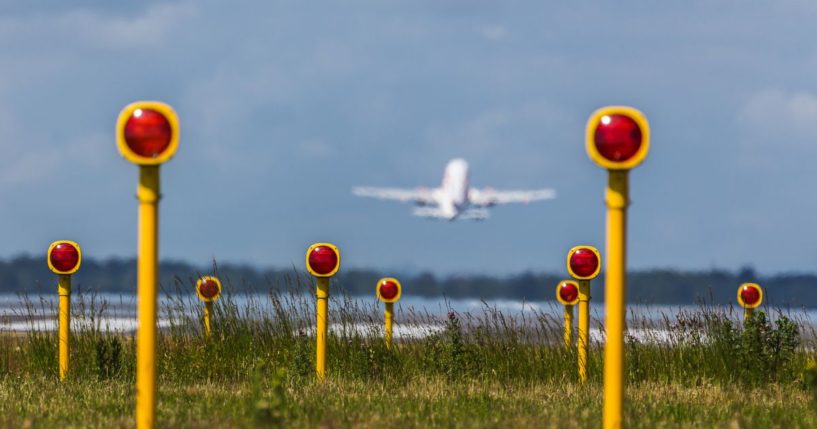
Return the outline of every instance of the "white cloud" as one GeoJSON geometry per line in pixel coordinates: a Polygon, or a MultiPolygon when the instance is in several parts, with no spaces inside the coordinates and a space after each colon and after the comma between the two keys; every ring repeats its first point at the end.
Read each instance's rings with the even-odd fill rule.
{"type": "Polygon", "coordinates": [[[151,5],[141,13],[133,16],[116,16],[96,10],[88,9],[75,9],[57,14],[47,15],[40,14],[24,17],[8,15],[0,19],[0,37],[7,41],[12,40],[20,41],[39,38],[44,34],[53,35],[49,39],[55,41],[69,41],[78,40],[89,46],[115,50],[130,48],[155,47],[165,42],[167,36],[182,20],[196,15],[197,9],[193,3],[186,1],[177,3],[160,3],[151,5]]]}
{"type": "Polygon", "coordinates": [[[297,147],[298,154],[305,159],[326,159],[335,156],[337,152],[333,146],[328,142],[322,139],[316,138],[310,138],[312,139],[307,139],[299,143],[297,147]]]}
{"type": "Polygon", "coordinates": [[[153,4],[143,14],[132,17],[114,17],[106,16],[90,11],[81,11],[67,14],[62,19],[63,23],[79,31],[81,36],[88,42],[103,47],[113,49],[120,49],[134,47],[151,47],[160,45],[165,39],[167,35],[181,20],[195,15],[196,10],[192,3],[184,2],[172,4],[153,4]]]}
{"type": "Polygon", "coordinates": [[[748,129],[750,135],[754,135],[761,138],[749,139],[757,142],[767,142],[771,144],[799,143],[817,138],[817,95],[806,91],[792,92],[787,92],[777,89],[766,89],[753,94],[744,105],[740,111],[738,117],[739,123],[748,129]],[[769,138],[777,136],[776,141],[769,141],[769,138]]]}
{"type": "Polygon", "coordinates": [[[569,120],[569,115],[558,107],[545,102],[534,102],[511,107],[503,107],[486,110],[460,122],[448,121],[443,125],[430,128],[428,140],[435,147],[474,155],[492,157],[516,145],[526,145],[532,141],[541,141],[544,137],[543,128],[560,127],[569,120]]]}
{"type": "MultiPolygon", "coordinates": [[[[52,178],[59,178],[66,168],[77,170],[90,167],[99,167],[109,160],[111,141],[110,135],[95,134],[89,136],[85,136],[59,144],[53,144],[49,145],[32,142],[30,138],[24,138],[28,145],[26,150],[15,153],[9,153],[0,167],[0,189],[8,189],[16,186],[29,185],[40,183],[52,178]]],[[[42,137],[34,137],[39,141],[42,137]]]]}
{"type": "Polygon", "coordinates": [[[817,156],[817,126],[817,95],[807,91],[786,91],[778,89],[766,89],[753,93],[738,111],[736,123],[738,132],[735,144],[735,159],[740,166],[754,169],[755,174],[773,174],[782,170],[801,168],[803,159],[810,159],[817,156]]]}
{"type": "Polygon", "coordinates": [[[545,101],[538,101],[510,106],[497,107],[485,110],[459,121],[448,120],[429,129],[425,140],[428,150],[421,152],[424,159],[429,157],[440,160],[458,157],[466,158],[480,173],[476,181],[481,182],[502,176],[503,183],[519,186],[539,180],[542,171],[559,168],[575,149],[571,132],[583,126],[572,115],[561,107],[545,101]]]}
{"type": "Polygon", "coordinates": [[[47,132],[26,126],[26,122],[14,111],[13,105],[0,103],[0,133],[3,137],[0,141],[0,147],[4,155],[0,161],[0,190],[43,182],[49,178],[58,177],[65,166],[77,169],[87,167],[97,167],[105,163],[110,152],[111,135],[103,133],[98,133],[68,138],[56,142],[47,132]]]}
{"type": "Polygon", "coordinates": [[[504,39],[507,35],[507,30],[504,26],[500,25],[495,25],[491,26],[486,26],[481,28],[480,31],[481,34],[485,39],[493,41],[504,39]]]}

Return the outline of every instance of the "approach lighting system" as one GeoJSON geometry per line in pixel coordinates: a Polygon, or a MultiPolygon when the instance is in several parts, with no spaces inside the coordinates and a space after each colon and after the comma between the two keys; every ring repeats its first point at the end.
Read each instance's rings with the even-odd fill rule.
{"type": "Polygon", "coordinates": [[[197,281],[196,286],[196,291],[199,299],[206,303],[211,303],[217,300],[221,296],[222,286],[220,281],[218,278],[210,276],[204,276],[197,281]]]}
{"type": "Polygon", "coordinates": [[[205,338],[210,338],[212,329],[213,302],[217,300],[221,295],[222,287],[220,280],[218,278],[211,276],[204,276],[197,280],[196,287],[197,297],[204,302],[203,319],[203,327],[205,338]]]}
{"type": "Polygon", "coordinates": [[[738,289],[737,298],[738,302],[743,308],[752,309],[759,307],[762,303],[763,297],[763,290],[757,283],[743,283],[738,289]]]}
{"type": "Polygon", "coordinates": [[[60,381],[64,381],[67,377],[69,369],[70,347],[70,299],[72,280],[72,276],[79,268],[81,264],[81,248],[76,242],[64,240],[54,242],[49,246],[46,257],[49,268],[58,276],[58,288],[59,311],[58,318],[58,336],[59,342],[58,353],[60,381]]]}
{"type": "Polygon", "coordinates": [[[575,246],[569,252],[567,258],[567,268],[570,275],[577,280],[590,280],[598,276],[600,269],[600,255],[597,249],[591,246],[575,246]]]}
{"type": "Polygon", "coordinates": [[[306,256],[306,266],[309,273],[316,277],[330,277],[337,273],[340,265],[340,254],[337,247],[328,243],[316,243],[309,247],[306,256]]]}
{"type": "Polygon", "coordinates": [[[376,294],[379,300],[384,303],[384,338],[387,348],[391,348],[393,333],[393,326],[394,304],[400,299],[402,292],[402,287],[400,282],[396,278],[389,277],[378,280],[376,287],[376,294]]]}
{"type": "Polygon", "coordinates": [[[179,125],[177,115],[169,105],[160,102],[150,101],[141,101],[126,106],[121,112],[118,119],[116,135],[118,148],[123,157],[129,161],[139,165],[159,165],[170,159],[176,152],[179,142],[179,125]]]}
{"type": "Polygon", "coordinates": [[[328,305],[330,278],[338,272],[340,265],[340,251],[335,245],[328,243],[314,243],[307,250],[305,259],[307,271],[316,278],[316,375],[322,382],[325,378],[326,366],[326,342],[328,331],[328,305]]]}
{"type": "Polygon", "coordinates": [[[556,291],[556,296],[558,301],[562,304],[566,306],[572,306],[578,303],[579,297],[579,286],[575,281],[561,281],[557,286],[556,291]]]}
{"type": "Polygon", "coordinates": [[[573,329],[573,319],[574,307],[579,301],[580,293],[579,284],[573,281],[568,280],[564,280],[557,285],[556,290],[556,298],[563,305],[564,327],[564,333],[563,337],[565,349],[569,349],[572,345],[573,329]]]}
{"type": "Polygon", "coordinates": [[[139,207],[137,275],[138,323],[136,338],[136,428],[142,429],[155,427],[156,403],[156,354],[158,291],[158,204],[161,197],[160,188],[160,167],[176,153],[179,143],[180,128],[177,115],[169,105],[155,101],[140,101],[128,105],[119,113],[115,129],[115,137],[118,150],[123,158],[139,166],[139,176],[136,193],[139,207]]]}
{"type": "Polygon", "coordinates": [[[400,299],[402,290],[400,282],[394,278],[384,278],[377,283],[376,292],[378,299],[385,303],[394,303],[400,299]]]}
{"type": "Polygon", "coordinates": [[[640,164],[645,158],[649,150],[649,125],[643,114],[635,109],[623,106],[613,106],[600,109],[593,114],[588,122],[586,138],[587,151],[591,159],[599,165],[609,170],[629,170],[640,164]]]}
{"type": "Polygon", "coordinates": [[[621,106],[608,106],[595,111],[588,120],[585,133],[585,145],[589,158],[598,165],[608,170],[608,181],[605,197],[607,209],[607,238],[605,279],[606,323],[606,340],[604,348],[604,383],[603,428],[608,429],[619,428],[623,425],[624,387],[624,339],[626,308],[626,240],[627,208],[629,204],[629,171],[643,162],[649,152],[650,142],[649,122],[641,112],[631,107],[621,106]]]}
{"type": "Polygon", "coordinates": [[[587,360],[589,341],[590,299],[591,280],[597,277],[600,271],[601,259],[599,252],[594,246],[574,246],[567,254],[567,267],[569,274],[578,282],[578,327],[577,346],[578,372],[581,383],[585,383],[587,379],[587,360]]]}
{"type": "Polygon", "coordinates": [[[49,268],[56,274],[61,275],[69,275],[75,273],[79,268],[81,264],[81,250],[79,245],[73,241],[61,240],[51,244],[48,250],[47,260],[49,268]]]}

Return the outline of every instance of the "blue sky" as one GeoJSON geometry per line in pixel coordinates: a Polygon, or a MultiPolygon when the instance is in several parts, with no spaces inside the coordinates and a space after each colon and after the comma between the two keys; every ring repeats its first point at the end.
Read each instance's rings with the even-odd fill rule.
{"type": "Polygon", "coordinates": [[[136,168],[117,155],[112,128],[119,110],[130,101],[155,98],[172,104],[181,116],[182,138],[178,156],[162,168],[161,256],[203,264],[212,259],[276,267],[301,266],[306,247],[313,241],[332,241],[341,247],[345,265],[390,270],[430,270],[441,273],[511,273],[526,270],[563,270],[565,254],[574,244],[604,245],[604,172],[588,161],[583,146],[584,122],[594,109],[609,104],[630,104],[644,111],[652,126],[652,152],[645,163],[631,174],[630,267],[736,268],[749,263],[761,272],[813,271],[816,264],[817,150],[817,5],[809,1],[569,2],[433,1],[220,2],[0,2],[0,226],[0,257],[44,252],[53,239],[77,239],[87,257],[133,256],[136,245],[136,168]],[[491,220],[481,223],[445,223],[410,217],[410,206],[353,198],[351,186],[436,186],[446,160],[460,156],[471,162],[473,185],[501,188],[555,187],[560,197],[552,202],[494,209],[491,220]]]}

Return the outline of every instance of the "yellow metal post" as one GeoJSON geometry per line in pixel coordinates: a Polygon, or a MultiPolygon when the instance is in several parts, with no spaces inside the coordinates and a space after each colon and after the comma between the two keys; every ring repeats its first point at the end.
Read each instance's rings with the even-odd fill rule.
{"type": "Polygon", "coordinates": [[[755,308],[746,307],[748,308],[744,308],[744,320],[745,322],[749,320],[753,317],[754,309],[755,308]]]}
{"type": "Polygon", "coordinates": [[[570,349],[572,342],[573,320],[574,309],[573,311],[573,305],[565,305],[564,308],[564,344],[565,348],[570,349]]]}
{"type": "Polygon", "coordinates": [[[59,275],[58,282],[59,310],[59,375],[61,382],[66,379],[69,369],[69,363],[70,349],[69,345],[70,337],[70,305],[71,279],[71,275],[59,275]]]}
{"type": "Polygon", "coordinates": [[[607,429],[620,428],[623,422],[624,372],[624,333],[626,322],[626,243],[627,209],[629,204],[628,171],[635,168],[645,160],[650,148],[650,130],[648,121],[641,111],[627,106],[608,106],[597,110],[589,118],[585,132],[585,142],[588,155],[593,162],[609,171],[605,198],[607,209],[607,264],[605,285],[606,291],[606,341],[604,355],[604,390],[603,427],[607,429]]]}
{"type": "Polygon", "coordinates": [[[205,302],[204,312],[203,317],[204,327],[204,331],[205,337],[209,339],[211,335],[211,323],[213,302],[205,302]]]}
{"type": "Polygon", "coordinates": [[[137,197],[139,204],[138,259],[137,265],[138,319],[136,380],[137,387],[136,408],[136,421],[138,429],[154,428],[155,422],[156,398],[156,358],[158,258],[158,202],[160,198],[159,179],[159,165],[141,165],[140,170],[137,197]]]}
{"type": "Polygon", "coordinates": [[[324,381],[326,369],[326,343],[328,326],[327,324],[329,289],[329,278],[317,278],[317,289],[316,296],[317,296],[316,311],[317,318],[316,325],[316,337],[317,341],[316,348],[316,372],[319,379],[324,381]]]}
{"type": "Polygon", "coordinates": [[[617,429],[622,426],[624,385],[624,344],[626,289],[626,212],[628,204],[628,170],[609,170],[608,185],[606,190],[607,218],[607,244],[606,295],[606,337],[604,369],[604,429],[617,429]]]}
{"type": "Polygon", "coordinates": [[[391,348],[392,342],[393,308],[393,303],[387,302],[385,305],[384,315],[385,321],[385,337],[384,335],[386,346],[387,348],[391,348]]]}
{"type": "Polygon", "coordinates": [[[578,319],[577,342],[578,368],[579,377],[581,383],[585,383],[587,378],[587,358],[589,342],[589,311],[590,289],[590,281],[584,280],[579,282],[579,288],[578,319]]]}
{"type": "Polygon", "coordinates": [[[220,296],[222,289],[221,282],[217,277],[211,276],[202,276],[197,281],[195,287],[198,298],[204,303],[204,307],[202,317],[203,330],[205,339],[210,339],[212,330],[213,304],[220,296]]]}

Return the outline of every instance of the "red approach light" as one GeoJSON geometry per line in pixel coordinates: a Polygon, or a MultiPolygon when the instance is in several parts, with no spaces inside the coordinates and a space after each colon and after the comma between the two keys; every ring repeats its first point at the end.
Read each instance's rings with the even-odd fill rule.
{"type": "Polygon", "coordinates": [[[202,296],[207,300],[211,300],[219,294],[219,287],[215,280],[210,279],[206,279],[199,283],[199,291],[202,296]]]}
{"type": "Polygon", "coordinates": [[[155,158],[164,152],[170,144],[173,131],[169,121],[162,113],[152,109],[136,109],[128,119],[124,128],[124,136],[127,146],[134,152],[140,156],[147,158],[155,158]]]}
{"type": "Polygon", "coordinates": [[[559,290],[559,294],[563,301],[571,303],[575,301],[578,297],[579,291],[575,284],[570,282],[564,282],[560,284],[559,290]]]}
{"type": "Polygon", "coordinates": [[[642,131],[634,119],[626,115],[620,114],[611,114],[602,116],[596,128],[594,135],[594,141],[596,148],[601,155],[609,161],[621,162],[627,161],[637,154],[642,144],[642,131]]]}
{"type": "Polygon", "coordinates": [[[586,248],[581,248],[576,250],[571,254],[569,263],[571,271],[580,277],[585,277],[592,276],[597,270],[599,266],[599,260],[595,252],[586,248]]]}
{"type": "Polygon", "coordinates": [[[396,283],[387,280],[380,283],[379,289],[380,295],[383,299],[390,300],[394,299],[398,293],[398,287],[396,283]]]}
{"type": "Polygon", "coordinates": [[[757,288],[752,286],[747,285],[742,287],[740,292],[741,298],[746,305],[751,306],[757,304],[760,299],[760,292],[757,288]]]}
{"type": "Polygon", "coordinates": [[[338,255],[333,249],[327,246],[317,246],[310,253],[308,259],[309,266],[314,272],[322,275],[326,275],[332,272],[336,267],[338,263],[338,255]]]}
{"type": "Polygon", "coordinates": [[[74,269],[79,262],[79,252],[77,248],[69,243],[58,243],[51,251],[49,258],[52,266],[59,271],[68,272],[74,269]]]}

